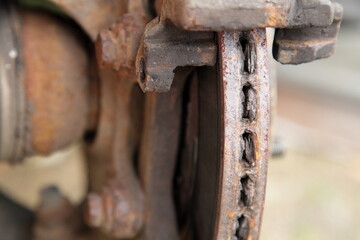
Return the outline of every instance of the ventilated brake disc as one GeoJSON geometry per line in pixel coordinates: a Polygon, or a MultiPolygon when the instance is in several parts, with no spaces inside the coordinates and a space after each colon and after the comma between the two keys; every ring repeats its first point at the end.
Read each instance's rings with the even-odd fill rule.
{"type": "MultiPolygon", "coordinates": [[[[334,49],[342,15],[341,6],[328,0],[283,0],[279,1],[247,0],[122,0],[48,0],[62,13],[71,18],[82,30],[66,19],[12,5],[16,1],[2,0],[0,4],[4,13],[0,18],[0,38],[4,42],[0,47],[0,161],[21,162],[26,156],[51,154],[75,142],[84,141],[89,159],[90,192],[86,204],[86,221],[89,226],[100,229],[110,239],[164,240],[258,240],[264,201],[269,148],[270,108],[269,63],[265,27],[275,27],[274,58],[284,64],[299,64],[330,56],[334,49]]],[[[47,239],[55,229],[66,235],[71,230],[65,213],[58,223],[47,227],[56,214],[41,218],[42,207],[36,211],[39,218],[34,229],[45,229],[35,240],[47,239]]],[[[52,209],[62,209],[61,204],[52,209]]]]}
{"type": "Polygon", "coordinates": [[[180,222],[183,228],[183,239],[204,239],[229,240],[258,239],[264,200],[267,168],[270,118],[270,93],[268,67],[268,56],[265,29],[258,29],[245,32],[222,32],[218,34],[219,53],[217,66],[199,68],[195,77],[190,80],[187,104],[187,116],[182,155],[182,166],[177,180],[179,193],[178,198],[180,213],[180,222]]]}

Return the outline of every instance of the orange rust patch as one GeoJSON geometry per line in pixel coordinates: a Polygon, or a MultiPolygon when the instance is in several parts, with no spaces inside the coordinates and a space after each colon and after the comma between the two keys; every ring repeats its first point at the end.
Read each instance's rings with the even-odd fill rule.
{"type": "Polygon", "coordinates": [[[56,19],[46,14],[41,14],[37,12],[26,11],[22,13],[23,19],[23,30],[22,34],[23,44],[23,53],[25,69],[25,73],[24,82],[28,107],[27,114],[29,125],[29,151],[33,153],[44,154],[48,154],[67,145],[72,142],[81,138],[86,128],[87,122],[89,91],[88,81],[87,56],[84,50],[81,46],[81,42],[72,31],[70,27],[65,25],[56,19]]]}
{"type": "Polygon", "coordinates": [[[227,216],[230,218],[234,218],[235,217],[235,213],[231,212],[232,211],[227,211],[227,216]]]}
{"type": "Polygon", "coordinates": [[[287,15],[285,11],[282,11],[277,8],[272,7],[268,6],[265,6],[265,12],[267,16],[266,24],[266,27],[286,27],[287,15]]]}

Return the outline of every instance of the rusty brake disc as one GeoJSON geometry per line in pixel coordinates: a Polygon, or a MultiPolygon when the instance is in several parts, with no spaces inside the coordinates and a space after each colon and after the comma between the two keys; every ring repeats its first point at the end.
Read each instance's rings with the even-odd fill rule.
{"type": "Polygon", "coordinates": [[[218,34],[219,55],[217,67],[200,67],[189,82],[186,107],[187,116],[185,124],[186,128],[183,138],[184,147],[182,148],[180,169],[176,181],[177,197],[179,216],[183,239],[243,240],[248,239],[258,239],[264,201],[267,169],[270,117],[270,93],[268,67],[269,61],[266,40],[266,29],[258,29],[244,32],[222,32],[218,34]]]}

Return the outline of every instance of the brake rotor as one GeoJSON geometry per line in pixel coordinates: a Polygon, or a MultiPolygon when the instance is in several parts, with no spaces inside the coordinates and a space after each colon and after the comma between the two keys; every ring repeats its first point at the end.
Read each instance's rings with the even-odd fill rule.
{"type": "Polygon", "coordinates": [[[179,217],[183,239],[215,240],[235,240],[258,239],[264,202],[267,168],[267,161],[269,156],[270,94],[268,66],[269,61],[266,40],[266,29],[257,29],[252,31],[242,32],[222,32],[218,34],[219,55],[217,67],[207,67],[199,68],[196,75],[190,81],[186,107],[187,116],[185,134],[183,138],[184,146],[181,153],[181,164],[176,183],[179,217]]]}

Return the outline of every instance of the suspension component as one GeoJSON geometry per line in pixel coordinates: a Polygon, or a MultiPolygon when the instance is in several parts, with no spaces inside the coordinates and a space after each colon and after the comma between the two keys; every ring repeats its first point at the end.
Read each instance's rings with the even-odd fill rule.
{"type": "Polygon", "coordinates": [[[131,81],[136,81],[135,63],[137,51],[140,41],[146,25],[151,19],[147,10],[145,2],[141,0],[131,0],[133,1],[128,1],[127,12],[120,17],[109,29],[103,29],[99,34],[96,44],[98,60],[100,66],[104,68],[105,66],[111,68],[117,72],[121,78],[125,78],[131,81]]]}
{"type": "Polygon", "coordinates": [[[97,133],[93,143],[89,146],[90,162],[90,174],[94,178],[90,183],[91,193],[87,199],[86,208],[86,221],[92,227],[100,228],[105,233],[109,236],[116,238],[127,239],[135,238],[140,232],[143,227],[144,217],[144,195],[138,178],[134,166],[140,139],[141,129],[141,115],[143,100],[140,88],[132,82],[123,79],[119,80],[116,74],[108,69],[102,69],[100,78],[101,90],[101,105],[99,115],[99,124],[97,133]]]}

